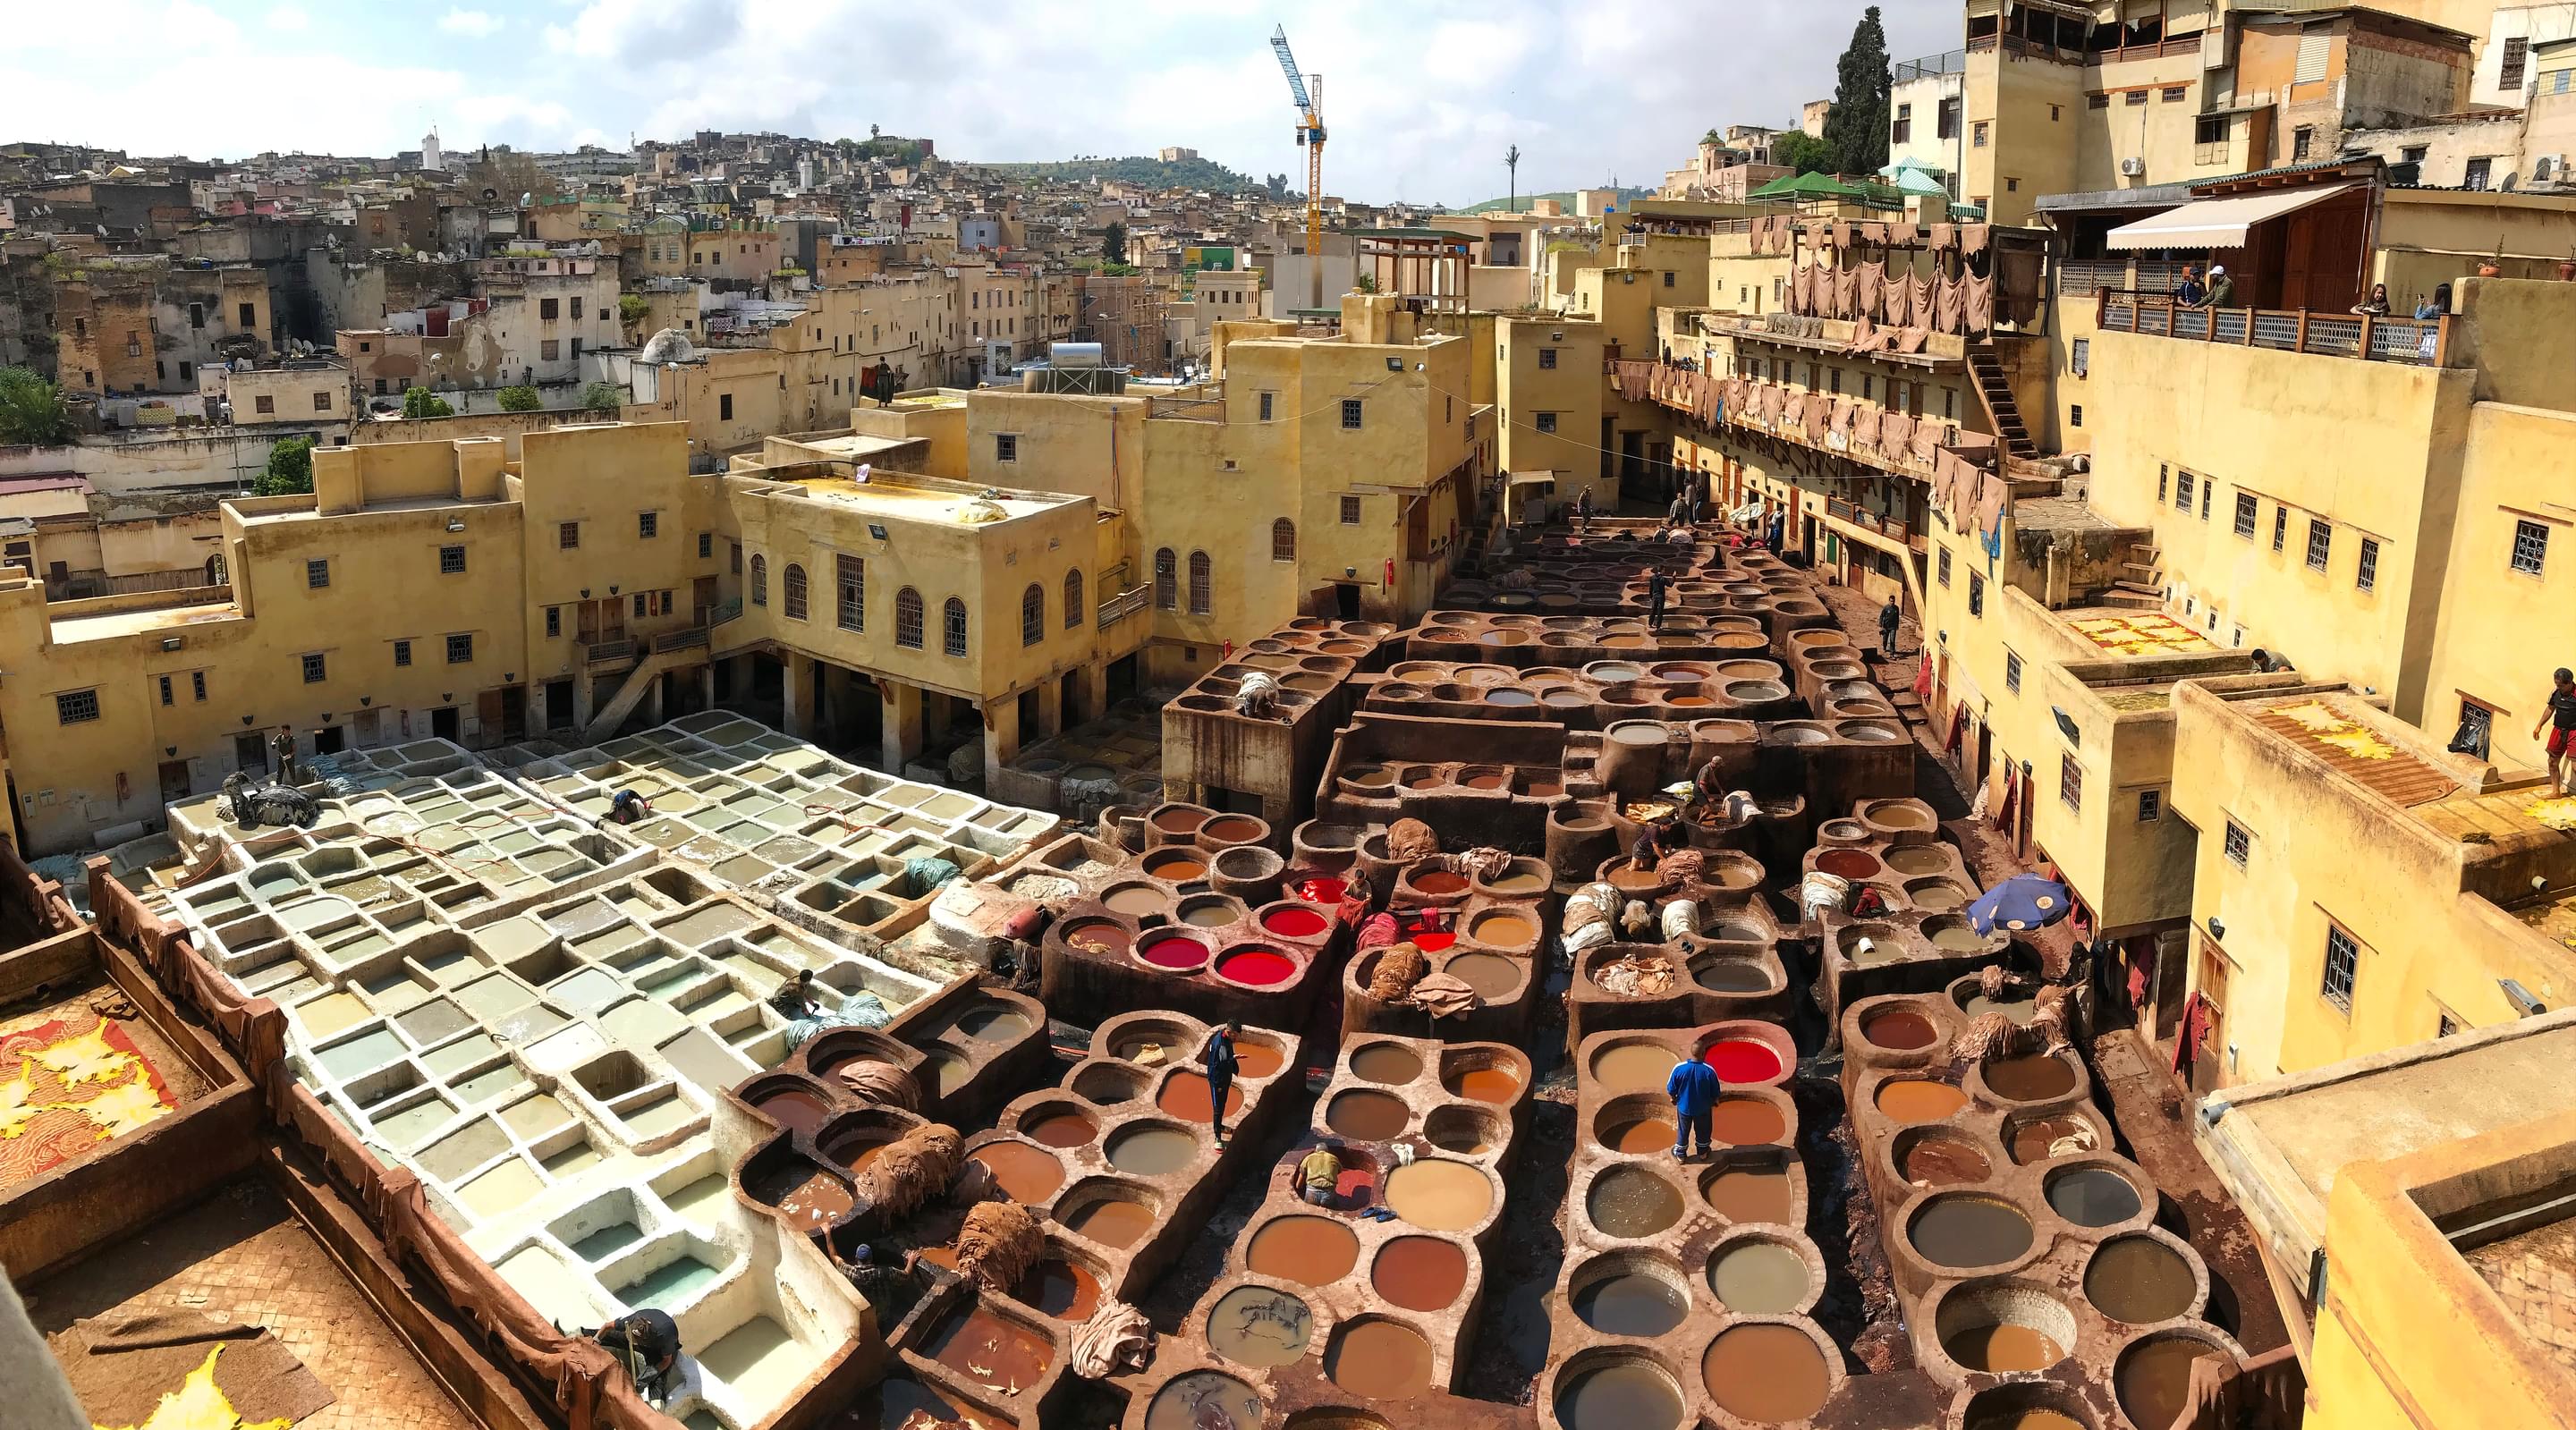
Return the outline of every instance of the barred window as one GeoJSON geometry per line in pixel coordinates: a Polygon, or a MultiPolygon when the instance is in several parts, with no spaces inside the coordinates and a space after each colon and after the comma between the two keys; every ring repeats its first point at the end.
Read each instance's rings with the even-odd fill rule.
{"type": "Polygon", "coordinates": [[[2311,519],[2308,527],[2305,562],[2308,568],[2322,572],[2329,568],[2331,528],[2329,523],[2311,519]]]}
{"type": "Polygon", "coordinates": [[[801,563],[788,563],[784,569],[782,580],[783,590],[783,610],[786,618],[802,621],[808,619],[809,607],[809,592],[807,575],[801,563]]]}
{"type": "Polygon", "coordinates": [[[2177,473],[2175,488],[2175,504],[2178,510],[2189,511],[2194,497],[2196,478],[2194,474],[2187,470],[2177,473]]]}
{"type": "Polygon", "coordinates": [[[1069,571],[1064,578],[1063,602],[1065,628],[1076,629],[1082,622],[1084,614],[1085,587],[1083,574],[1078,569],[1069,571]]]}
{"type": "Polygon", "coordinates": [[[325,588],[330,585],[330,576],[329,561],[325,559],[311,559],[306,562],[308,588],[316,589],[325,588]]]}
{"type": "Polygon", "coordinates": [[[1985,584],[1982,577],[1973,571],[1969,576],[1969,608],[1971,616],[1982,617],[1984,604],[1984,592],[1985,584]]]}
{"type": "Polygon", "coordinates": [[[2330,924],[2327,931],[2322,987],[2324,997],[2347,1014],[2351,1012],[2358,965],[2358,944],[2344,930],[2330,924]]]}
{"type": "Polygon", "coordinates": [[[439,548],[439,569],[442,574],[462,574],[467,570],[466,553],[463,545],[444,545],[439,548]]]}
{"type": "Polygon", "coordinates": [[[2360,547],[2356,582],[2357,588],[2363,591],[2374,590],[2379,552],[2379,543],[2374,539],[2364,538],[2360,547]]]}
{"type": "Polygon", "coordinates": [[[2542,574],[2550,533],[2549,526],[2536,521],[2517,520],[2511,552],[2511,566],[2513,570],[2536,576],[2542,574]]]}
{"type": "Polygon", "coordinates": [[[767,567],[765,556],[755,554],[750,562],[751,605],[766,606],[768,602],[767,567]]]}
{"type": "Polygon", "coordinates": [[[56,697],[58,723],[64,725],[93,721],[100,718],[101,710],[96,689],[57,693],[56,697]]]}
{"type": "Polygon", "coordinates": [[[946,600],[943,609],[943,652],[949,656],[962,657],[968,653],[968,618],[966,605],[959,598],[951,597],[946,600]]]}
{"type": "Polygon", "coordinates": [[[1189,608],[1192,615],[1206,615],[1212,612],[1212,562],[1204,551],[1194,551],[1189,558],[1189,608]]]}
{"type": "Polygon", "coordinates": [[[2235,536],[2251,540],[2255,534],[2258,504],[2257,498],[2247,492],[2236,495],[2233,528],[2235,536]]]}
{"type": "Polygon", "coordinates": [[[1159,548],[1154,556],[1154,601],[1157,609],[1170,611],[1178,609],[1177,575],[1177,558],[1171,548],[1159,548]]]}
{"type": "Polygon", "coordinates": [[[1036,583],[1031,583],[1024,589],[1021,606],[1023,647],[1036,646],[1044,637],[1043,589],[1036,583]]]}
{"type": "Polygon", "coordinates": [[[2022,688],[2024,665],[2021,657],[2016,653],[2007,651],[2005,662],[2005,683],[2008,690],[2017,694],[2022,688]]]}
{"type": "Polygon", "coordinates": [[[2061,756],[2060,787],[2061,799],[2069,809],[2081,810],[2083,770],[2074,752],[2063,752],[2061,756]]]}
{"type": "Polygon", "coordinates": [[[1937,572],[1938,584],[1946,588],[1952,584],[1952,551],[1944,546],[1938,551],[1937,572]]]}
{"type": "Polygon", "coordinates": [[[2226,825],[2223,838],[2224,855],[2228,861],[2241,869],[2247,866],[2250,856],[2250,832],[2230,819],[2226,825]]]}
{"type": "Polygon", "coordinates": [[[327,679],[327,666],[326,657],[322,654],[307,654],[300,657],[301,670],[304,683],[320,683],[327,679]]]}
{"type": "Polygon", "coordinates": [[[924,648],[924,604],[922,598],[914,588],[906,587],[898,592],[895,602],[895,642],[900,647],[918,650],[924,648]]]}
{"type": "Polygon", "coordinates": [[[450,634],[445,639],[447,664],[469,664],[473,658],[473,635],[467,634],[450,634]]]}
{"type": "Polygon", "coordinates": [[[1271,530],[1271,547],[1272,559],[1276,562],[1294,562],[1296,558],[1296,533],[1294,523],[1288,518],[1282,517],[1274,520],[1271,530]]]}

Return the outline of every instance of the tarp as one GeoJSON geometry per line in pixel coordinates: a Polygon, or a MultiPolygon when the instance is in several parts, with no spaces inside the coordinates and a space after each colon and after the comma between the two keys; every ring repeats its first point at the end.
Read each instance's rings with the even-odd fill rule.
{"type": "Polygon", "coordinates": [[[2105,247],[2115,251],[2166,249],[2230,249],[2246,247],[2251,226],[2347,193],[2354,185],[2331,185],[2233,197],[2201,199],[2109,231],[2105,247]]]}

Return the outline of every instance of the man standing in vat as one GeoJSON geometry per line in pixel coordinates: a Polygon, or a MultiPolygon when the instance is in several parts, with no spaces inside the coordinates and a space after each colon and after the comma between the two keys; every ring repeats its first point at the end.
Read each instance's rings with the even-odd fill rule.
{"type": "Polygon", "coordinates": [[[1700,1156],[1714,1152],[1711,1123],[1714,1105],[1721,1091],[1720,1078],[1706,1062],[1686,1053],[1671,1071],[1666,1089],[1675,1106],[1676,1143],[1672,1153],[1677,1161],[1689,1161],[1694,1138],[1700,1156]]]}
{"type": "Polygon", "coordinates": [[[1650,573],[1648,580],[1648,618],[1650,631],[1660,631],[1666,603],[1667,578],[1659,566],[1650,573]]]}
{"type": "Polygon", "coordinates": [[[1234,1040],[1240,1031],[1239,1022],[1230,1021],[1212,1033],[1201,1055],[1201,1060],[1208,1086],[1211,1105],[1211,1120],[1217,1145],[1224,1146],[1224,1119],[1226,1104],[1239,1067],[1234,1040]]]}
{"type": "Polygon", "coordinates": [[[1901,611],[1897,597],[1891,593],[1878,615],[1881,651],[1886,658],[1893,659],[1898,655],[1898,634],[1901,623],[1901,611]]]}
{"type": "Polygon", "coordinates": [[[1334,1206],[1342,1165],[1332,1144],[1320,1145],[1301,1160],[1298,1167],[1303,1199],[1313,1205],[1329,1208],[1334,1206]]]}

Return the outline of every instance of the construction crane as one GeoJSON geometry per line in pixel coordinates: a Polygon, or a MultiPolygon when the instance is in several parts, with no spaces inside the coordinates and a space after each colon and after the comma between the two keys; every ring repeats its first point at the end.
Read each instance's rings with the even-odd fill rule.
{"type": "Polygon", "coordinates": [[[1299,115],[1296,142],[1307,151],[1306,251],[1310,278],[1310,307],[1321,307],[1322,294],[1321,241],[1322,219],[1321,159],[1326,133],[1320,114],[1321,76],[1301,74],[1282,24],[1275,29],[1270,43],[1285,74],[1299,115]]]}

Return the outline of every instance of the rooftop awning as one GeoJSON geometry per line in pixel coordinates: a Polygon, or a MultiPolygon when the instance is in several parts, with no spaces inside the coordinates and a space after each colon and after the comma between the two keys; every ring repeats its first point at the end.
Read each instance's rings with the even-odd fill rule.
{"type": "Polygon", "coordinates": [[[2251,226],[2344,194],[2354,185],[2330,185],[2233,197],[2200,199],[2109,231],[2105,246],[2114,251],[2150,249],[2229,249],[2245,247],[2251,226]]]}

